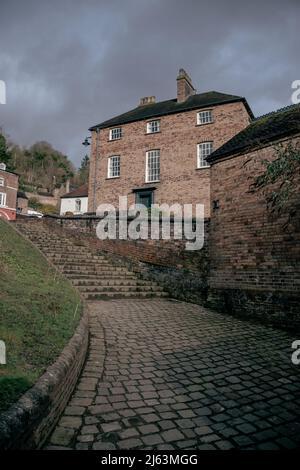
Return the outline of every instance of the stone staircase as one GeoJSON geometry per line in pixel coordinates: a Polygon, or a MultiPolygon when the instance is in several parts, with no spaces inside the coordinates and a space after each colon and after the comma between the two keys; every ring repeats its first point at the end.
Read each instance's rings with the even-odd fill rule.
{"type": "Polygon", "coordinates": [[[17,230],[37,246],[47,258],[63,275],[69,279],[76,288],[80,291],[82,298],[89,301],[116,298],[135,298],[166,297],[167,295],[160,286],[154,282],[141,279],[135,274],[124,267],[116,265],[105,256],[101,254],[96,254],[86,245],[77,243],[70,237],[63,233],[58,233],[44,222],[39,220],[20,220],[13,223],[17,230]]]}

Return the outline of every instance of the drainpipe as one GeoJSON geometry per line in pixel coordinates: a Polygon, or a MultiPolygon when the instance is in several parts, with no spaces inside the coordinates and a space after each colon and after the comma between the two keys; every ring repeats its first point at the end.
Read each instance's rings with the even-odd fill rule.
{"type": "Polygon", "coordinates": [[[94,177],[93,188],[93,212],[96,212],[96,198],[97,182],[97,178],[98,160],[98,145],[100,130],[98,127],[96,130],[96,140],[95,159],[94,177]]]}

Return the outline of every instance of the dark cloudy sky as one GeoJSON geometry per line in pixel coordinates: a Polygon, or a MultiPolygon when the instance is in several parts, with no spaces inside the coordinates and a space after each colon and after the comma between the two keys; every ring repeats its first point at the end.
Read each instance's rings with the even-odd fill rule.
{"type": "Polygon", "coordinates": [[[300,78],[299,55],[299,34],[300,0],[207,0],[17,0],[0,0],[0,80],[5,80],[7,87],[7,105],[0,105],[0,124],[16,143],[28,145],[38,140],[47,140],[78,164],[85,151],[80,142],[88,134],[87,127],[135,107],[142,96],[155,95],[159,101],[176,97],[176,76],[180,66],[188,70],[199,93],[214,90],[246,96],[256,116],[291,103],[291,82],[300,78]]]}

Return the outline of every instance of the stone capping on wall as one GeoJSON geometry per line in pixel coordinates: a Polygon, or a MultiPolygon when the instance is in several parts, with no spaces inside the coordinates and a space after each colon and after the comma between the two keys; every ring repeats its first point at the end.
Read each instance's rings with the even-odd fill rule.
{"type": "Polygon", "coordinates": [[[44,374],[40,377],[33,387],[26,392],[21,398],[6,411],[0,414],[0,450],[17,449],[36,449],[41,448],[53,429],[67,404],[76,384],[85,361],[88,345],[89,334],[88,325],[88,315],[87,308],[84,308],[83,314],[73,336],[65,347],[56,361],[48,367],[44,374]]]}

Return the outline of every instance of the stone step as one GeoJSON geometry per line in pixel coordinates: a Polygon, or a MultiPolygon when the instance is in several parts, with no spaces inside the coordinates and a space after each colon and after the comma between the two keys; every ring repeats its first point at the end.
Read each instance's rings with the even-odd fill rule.
{"type": "Polygon", "coordinates": [[[83,293],[80,295],[85,299],[91,301],[102,300],[114,298],[116,299],[125,298],[139,298],[168,297],[168,294],[164,292],[122,292],[121,294],[109,292],[105,293],[97,294],[85,293],[87,294],[83,293]]]}
{"type": "Polygon", "coordinates": [[[136,298],[167,297],[167,295],[159,285],[149,280],[139,279],[135,273],[128,270],[125,266],[115,265],[108,255],[99,253],[91,249],[85,244],[61,234],[54,232],[43,223],[34,221],[34,223],[19,223],[15,226],[42,251],[45,255],[57,268],[65,277],[67,277],[81,294],[82,298],[89,300],[123,298],[136,298]]]}
{"type": "Polygon", "coordinates": [[[62,261],[72,261],[76,262],[77,260],[80,264],[82,261],[93,262],[101,262],[106,263],[107,261],[106,257],[86,254],[80,255],[82,254],[71,254],[67,253],[63,254],[50,254],[46,252],[47,257],[53,261],[57,262],[62,261]]]}
{"type": "Polygon", "coordinates": [[[85,281],[89,282],[91,279],[91,281],[104,280],[110,280],[110,279],[114,280],[121,279],[119,280],[126,279],[136,279],[136,277],[134,273],[118,273],[110,272],[110,271],[106,273],[103,271],[102,273],[97,276],[95,273],[89,274],[80,274],[82,273],[74,274],[75,273],[69,274],[65,273],[66,276],[71,280],[85,281]]]}
{"type": "Polygon", "coordinates": [[[138,286],[123,285],[117,286],[113,286],[109,285],[111,286],[79,286],[77,287],[81,292],[86,293],[92,293],[94,294],[98,293],[100,294],[108,292],[149,292],[147,291],[156,292],[161,292],[163,289],[159,286],[154,285],[138,286]]]}
{"type": "Polygon", "coordinates": [[[98,259],[90,261],[86,258],[79,261],[78,261],[73,258],[60,259],[62,258],[55,260],[55,264],[59,266],[60,265],[62,265],[70,267],[76,266],[80,269],[86,267],[93,266],[97,267],[98,266],[104,266],[108,265],[112,267],[113,267],[113,265],[109,263],[109,261],[105,259],[101,260],[98,259]]]}
{"type": "Polygon", "coordinates": [[[103,279],[83,280],[73,279],[72,282],[74,286],[83,287],[95,287],[100,286],[98,287],[111,286],[154,286],[154,284],[150,281],[143,280],[134,278],[132,279],[125,279],[120,277],[116,279],[103,279]]]}

